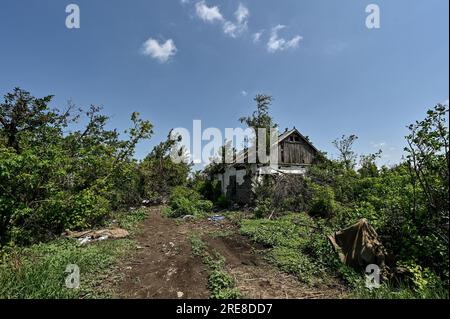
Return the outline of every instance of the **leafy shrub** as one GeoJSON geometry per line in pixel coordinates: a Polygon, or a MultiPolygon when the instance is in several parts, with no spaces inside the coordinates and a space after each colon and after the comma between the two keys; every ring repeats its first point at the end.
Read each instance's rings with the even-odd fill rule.
{"type": "Polygon", "coordinates": [[[103,197],[94,193],[90,190],[83,190],[73,198],[73,206],[66,215],[66,219],[63,227],[66,229],[77,230],[85,228],[89,228],[99,223],[99,221],[109,213],[109,201],[103,197]]]}
{"type": "Polygon", "coordinates": [[[207,200],[202,200],[200,194],[194,190],[190,189],[186,187],[179,186],[174,188],[168,202],[169,208],[166,212],[167,216],[173,218],[180,217],[186,215],[203,215],[211,211],[213,207],[212,202],[207,200]]]}
{"type": "Polygon", "coordinates": [[[217,198],[216,204],[219,208],[224,209],[228,208],[230,206],[230,202],[226,196],[222,194],[217,198]]]}
{"type": "Polygon", "coordinates": [[[4,102],[0,104],[1,121],[0,126],[0,246],[13,244],[26,245],[54,238],[60,234],[65,228],[78,229],[96,226],[108,216],[111,208],[116,208],[138,201],[140,177],[132,157],[136,145],[141,139],[150,138],[152,131],[151,122],[140,120],[137,113],[132,114],[131,119],[133,126],[129,131],[129,139],[121,140],[119,131],[105,129],[109,117],[100,114],[101,108],[92,105],[86,113],[87,123],[84,128],[70,126],[80,117],[73,105],[69,105],[69,109],[63,112],[56,109],[50,109],[49,104],[53,97],[35,98],[29,92],[16,88],[13,92],[6,94],[4,102]]]}
{"type": "Polygon", "coordinates": [[[211,298],[216,299],[234,299],[241,298],[242,296],[239,290],[234,287],[234,281],[232,277],[228,274],[222,270],[214,269],[209,273],[208,278],[208,287],[211,291],[211,298]]]}
{"type": "Polygon", "coordinates": [[[272,201],[270,198],[265,198],[263,199],[257,199],[256,201],[256,205],[254,211],[255,217],[257,218],[261,218],[268,217],[271,213],[273,208],[272,201]]]}
{"type": "Polygon", "coordinates": [[[154,147],[150,154],[146,156],[144,160],[139,165],[139,170],[141,178],[142,197],[154,203],[162,203],[169,197],[174,187],[186,185],[190,168],[190,165],[182,161],[179,163],[174,162],[171,157],[171,153],[174,151],[181,152],[182,148],[179,144],[182,138],[175,140],[169,135],[166,141],[164,141],[154,147]]]}
{"type": "Polygon", "coordinates": [[[214,180],[206,179],[199,187],[198,191],[199,191],[202,196],[206,199],[211,201],[215,203],[218,202],[220,197],[222,196],[221,185],[220,181],[216,180],[214,180]]]}
{"type": "Polygon", "coordinates": [[[415,263],[416,262],[399,262],[398,266],[403,268],[407,270],[407,278],[408,282],[415,292],[422,295],[427,293],[427,291],[437,290],[438,291],[442,290],[444,287],[442,280],[434,273],[428,268],[425,268],[415,263]]]}
{"type": "Polygon", "coordinates": [[[315,186],[314,194],[309,212],[313,215],[327,216],[331,216],[335,212],[336,206],[334,193],[332,188],[328,186],[323,187],[321,186],[315,186]]]}
{"type": "Polygon", "coordinates": [[[271,215],[276,217],[281,215],[285,212],[294,211],[298,212],[307,210],[312,194],[311,188],[309,185],[309,181],[301,175],[281,174],[276,176],[264,175],[263,179],[257,182],[254,188],[254,193],[255,213],[258,218],[267,217],[271,215]]]}

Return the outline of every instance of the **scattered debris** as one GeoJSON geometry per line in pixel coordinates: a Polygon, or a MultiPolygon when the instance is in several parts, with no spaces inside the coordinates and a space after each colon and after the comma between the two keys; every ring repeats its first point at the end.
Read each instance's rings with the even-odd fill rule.
{"type": "Polygon", "coordinates": [[[178,298],[182,298],[184,294],[183,292],[179,291],[178,290],[177,295],[178,298]]]}
{"type": "Polygon", "coordinates": [[[75,232],[68,230],[62,235],[70,238],[74,238],[78,239],[80,246],[85,245],[93,241],[100,241],[108,239],[113,239],[124,238],[128,236],[129,234],[127,230],[119,228],[113,228],[109,229],[93,230],[75,232]]]}
{"type": "Polygon", "coordinates": [[[174,256],[178,254],[178,249],[174,246],[177,246],[172,242],[167,243],[169,244],[164,243],[163,242],[161,251],[167,256],[174,256]]]}
{"type": "Polygon", "coordinates": [[[181,218],[184,220],[194,220],[195,218],[195,216],[191,215],[186,215],[181,218]]]}
{"type": "Polygon", "coordinates": [[[173,267],[171,267],[167,270],[166,277],[166,281],[169,281],[171,276],[172,276],[177,273],[177,269],[173,267]]]}
{"type": "Polygon", "coordinates": [[[89,237],[85,237],[83,238],[79,238],[78,240],[80,245],[84,245],[91,241],[91,238],[89,237]]]}
{"type": "Polygon", "coordinates": [[[208,220],[215,222],[217,222],[225,219],[225,217],[220,215],[216,215],[209,217],[208,220]]]}
{"type": "Polygon", "coordinates": [[[142,201],[142,204],[144,205],[148,205],[152,202],[150,200],[146,199],[142,201]]]}

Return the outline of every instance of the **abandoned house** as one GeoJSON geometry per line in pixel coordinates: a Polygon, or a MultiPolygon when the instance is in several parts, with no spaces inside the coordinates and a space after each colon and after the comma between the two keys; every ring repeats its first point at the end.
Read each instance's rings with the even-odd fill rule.
{"type": "MultiPolygon", "coordinates": [[[[265,175],[288,174],[304,174],[309,166],[314,163],[317,157],[318,151],[305,136],[303,136],[295,127],[291,130],[287,130],[278,137],[278,161],[275,165],[250,163],[244,160],[244,163],[236,163],[226,165],[214,175],[214,179],[220,181],[222,193],[229,199],[235,203],[244,204],[250,201],[255,180],[259,180],[265,175]]],[[[237,157],[241,156],[238,153],[237,157]]]]}

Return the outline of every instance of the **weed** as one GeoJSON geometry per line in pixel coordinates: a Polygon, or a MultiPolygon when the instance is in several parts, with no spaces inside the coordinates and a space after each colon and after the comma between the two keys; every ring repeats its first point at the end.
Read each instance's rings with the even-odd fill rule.
{"type": "Polygon", "coordinates": [[[209,268],[208,279],[208,287],[211,292],[211,298],[216,299],[235,299],[243,297],[241,293],[235,286],[235,283],[232,277],[224,271],[225,265],[225,258],[216,252],[212,256],[206,249],[206,245],[199,236],[195,234],[191,234],[189,237],[191,244],[193,256],[201,257],[203,263],[209,268]]]}

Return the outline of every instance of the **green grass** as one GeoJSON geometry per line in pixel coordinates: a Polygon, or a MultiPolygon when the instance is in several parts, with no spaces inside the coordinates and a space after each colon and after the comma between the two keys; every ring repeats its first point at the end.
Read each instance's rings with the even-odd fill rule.
{"type": "MultiPolygon", "coordinates": [[[[111,285],[118,275],[114,272],[116,264],[131,252],[135,242],[128,239],[108,240],[91,243],[81,247],[75,239],[63,238],[51,242],[37,244],[26,248],[16,247],[9,248],[2,251],[2,259],[0,263],[0,299],[11,299],[15,298],[26,299],[57,299],[86,298],[106,298],[112,296],[111,285]],[[68,264],[76,264],[80,270],[80,287],[76,289],[66,288],[65,281],[68,275],[65,271],[68,264]]],[[[129,213],[122,213],[116,216],[120,226],[131,230],[136,229],[136,225],[145,217],[145,210],[137,210],[129,213]]]]}
{"type": "Polygon", "coordinates": [[[212,238],[229,237],[233,235],[235,233],[231,230],[218,230],[220,231],[215,231],[210,233],[210,235],[212,238]]]}
{"type": "Polygon", "coordinates": [[[385,282],[378,288],[369,289],[365,287],[365,278],[363,273],[359,273],[340,262],[326,236],[333,232],[321,220],[317,220],[318,225],[310,217],[303,213],[290,213],[276,220],[261,219],[243,219],[240,223],[240,232],[257,242],[269,247],[266,258],[283,271],[294,275],[302,282],[312,285],[326,282],[333,277],[338,276],[344,280],[350,291],[348,297],[356,299],[415,299],[428,298],[435,299],[449,299],[449,293],[441,281],[428,279],[428,284],[421,289],[416,286],[403,283],[395,285],[385,282]]]}
{"type": "Polygon", "coordinates": [[[224,257],[217,253],[211,254],[207,251],[207,246],[199,236],[195,234],[191,234],[189,237],[191,244],[193,256],[202,258],[202,262],[208,267],[208,287],[211,292],[211,299],[234,299],[241,298],[242,295],[238,288],[235,287],[235,283],[233,279],[225,270],[225,261],[224,257]]]}
{"type": "Polygon", "coordinates": [[[316,251],[320,247],[314,247],[318,241],[326,242],[326,237],[315,232],[316,225],[310,217],[302,213],[290,213],[278,219],[273,220],[263,219],[245,219],[240,222],[240,232],[254,241],[271,248],[266,255],[267,260],[278,267],[283,271],[294,275],[302,282],[313,285],[323,282],[330,274],[328,274],[325,267],[320,259],[314,258],[312,253],[316,251]]]}
{"type": "Polygon", "coordinates": [[[423,289],[421,290],[415,289],[409,285],[403,283],[397,286],[394,286],[388,283],[382,283],[379,288],[367,289],[364,285],[362,280],[358,286],[354,288],[348,298],[359,299],[449,299],[449,292],[444,286],[423,289]]]}
{"type": "Polygon", "coordinates": [[[143,208],[140,208],[135,210],[126,212],[118,212],[114,214],[114,218],[117,220],[119,227],[126,229],[132,232],[136,230],[140,222],[144,220],[146,217],[148,213],[147,209],[143,208]]]}
{"type": "Polygon", "coordinates": [[[303,225],[315,226],[311,219],[304,214],[291,213],[278,219],[272,220],[263,218],[261,219],[245,219],[241,221],[240,226],[241,226],[240,230],[242,234],[247,236],[254,241],[271,247],[280,246],[294,248],[300,248],[307,240],[313,229],[303,225]]]}

